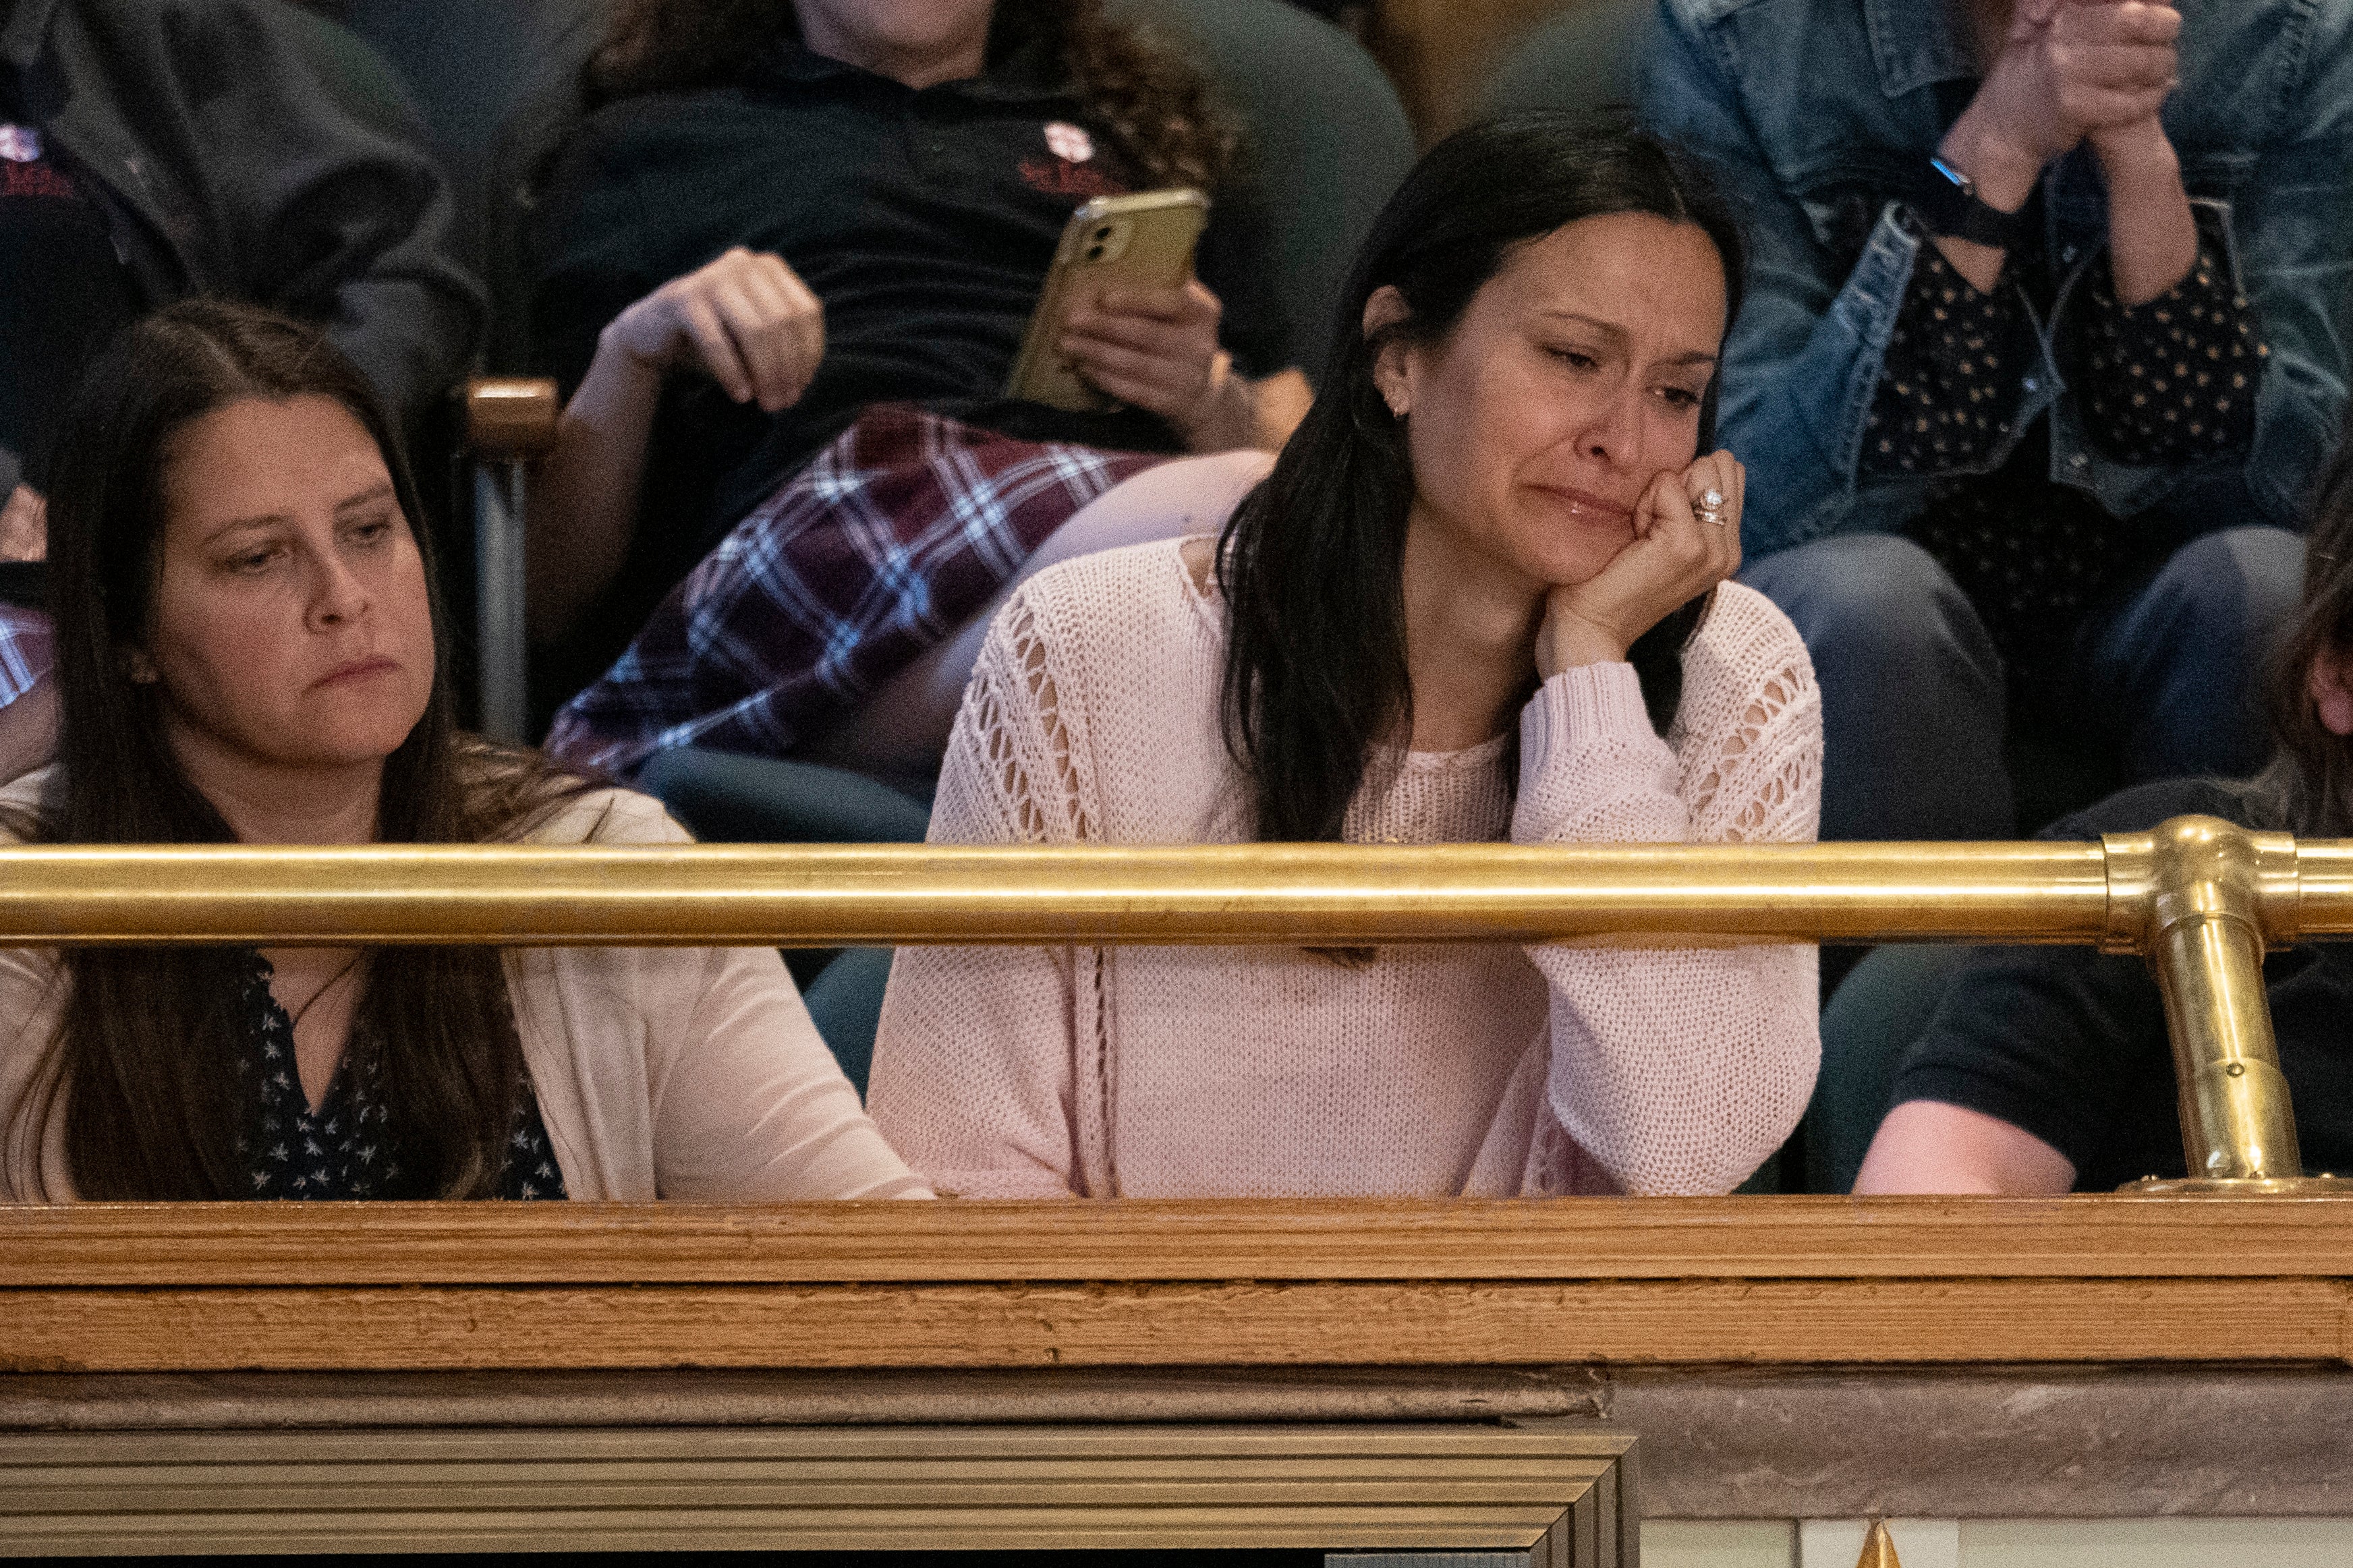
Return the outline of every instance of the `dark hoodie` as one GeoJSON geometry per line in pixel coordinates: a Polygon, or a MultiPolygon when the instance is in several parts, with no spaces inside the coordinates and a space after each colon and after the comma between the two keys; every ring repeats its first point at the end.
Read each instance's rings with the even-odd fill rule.
{"type": "MultiPolygon", "coordinates": [[[[416,114],[383,62],[346,29],[280,0],[0,0],[0,70],[13,105],[108,217],[113,243],[142,309],[198,293],[261,303],[320,323],[395,405],[413,416],[470,366],[486,313],[480,289],[453,259],[451,196],[416,114]]],[[[0,447],[0,496],[16,483],[17,454],[0,447]]]]}

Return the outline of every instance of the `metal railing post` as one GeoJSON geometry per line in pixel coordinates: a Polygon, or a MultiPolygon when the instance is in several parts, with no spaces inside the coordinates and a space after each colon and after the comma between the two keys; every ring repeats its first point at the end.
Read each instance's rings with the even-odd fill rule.
{"type": "Polygon", "coordinates": [[[529,463],[553,447],[560,414],[554,383],[540,378],[476,377],[462,388],[465,446],[474,471],[473,505],[477,564],[476,630],[480,730],[493,739],[515,744],[524,741],[528,720],[524,531],[529,463]]]}
{"type": "Polygon", "coordinates": [[[2110,884],[2110,946],[2138,950],[2151,969],[2162,997],[2174,1063],[2188,1181],[2137,1183],[2141,1191],[2278,1190],[2306,1184],[2286,1079],[2281,1071],[2262,969],[2266,947],[2295,935],[2297,892],[2296,843],[2285,835],[2253,833],[2215,817],[2175,817],[2149,834],[2106,836],[2110,884]]]}
{"type": "Polygon", "coordinates": [[[527,644],[524,618],[524,551],[525,463],[512,459],[478,459],[474,473],[474,508],[478,583],[476,627],[480,730],[491,738],[515,745],[523,742],[527,723],[527,644]]]}

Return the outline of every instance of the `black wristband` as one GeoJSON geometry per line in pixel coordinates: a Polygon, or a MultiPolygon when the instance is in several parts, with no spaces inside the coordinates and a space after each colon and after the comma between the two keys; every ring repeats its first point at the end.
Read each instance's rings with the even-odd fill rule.
{"type": "Polygon", "coordinates": [[[1928,233],[2006,250],[2014,249],[2030,233],[2025,210],[2006,214],[1982,201],[1972,179],[1940,158],[1931,156],[1917,214],[1928,233]]]}

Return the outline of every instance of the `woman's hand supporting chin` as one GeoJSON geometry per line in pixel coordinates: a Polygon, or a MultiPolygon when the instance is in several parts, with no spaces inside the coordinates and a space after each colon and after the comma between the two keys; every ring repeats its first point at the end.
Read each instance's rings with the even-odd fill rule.
{"type": "Polygon", "coordinates": [[[1745,468],[1727,450],[1702,456],[1679,473],[1663,471],[1655,477],[1635,509],[1634,539],[1599,573],[1584,583],[1554,587],[1549,593],[1535,650],[1537,668],[1545,679],[1581,665],[1624,661],[1634,641],[1679,606],[1714,588],[1738,570],[1745,468]]]}

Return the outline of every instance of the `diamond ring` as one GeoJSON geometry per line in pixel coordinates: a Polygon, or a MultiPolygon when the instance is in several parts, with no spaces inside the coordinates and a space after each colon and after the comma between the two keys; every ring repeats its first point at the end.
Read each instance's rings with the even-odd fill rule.
{"type": "Polygon", "coordinates": [[[1720,527],[1725,525],[1725,520],[1720,510],[1724,505],[1725,498],[1715,489],[1710,488],[1699,497],[1694,504],[1694,515],[1700,520],[1720,527]]]}

